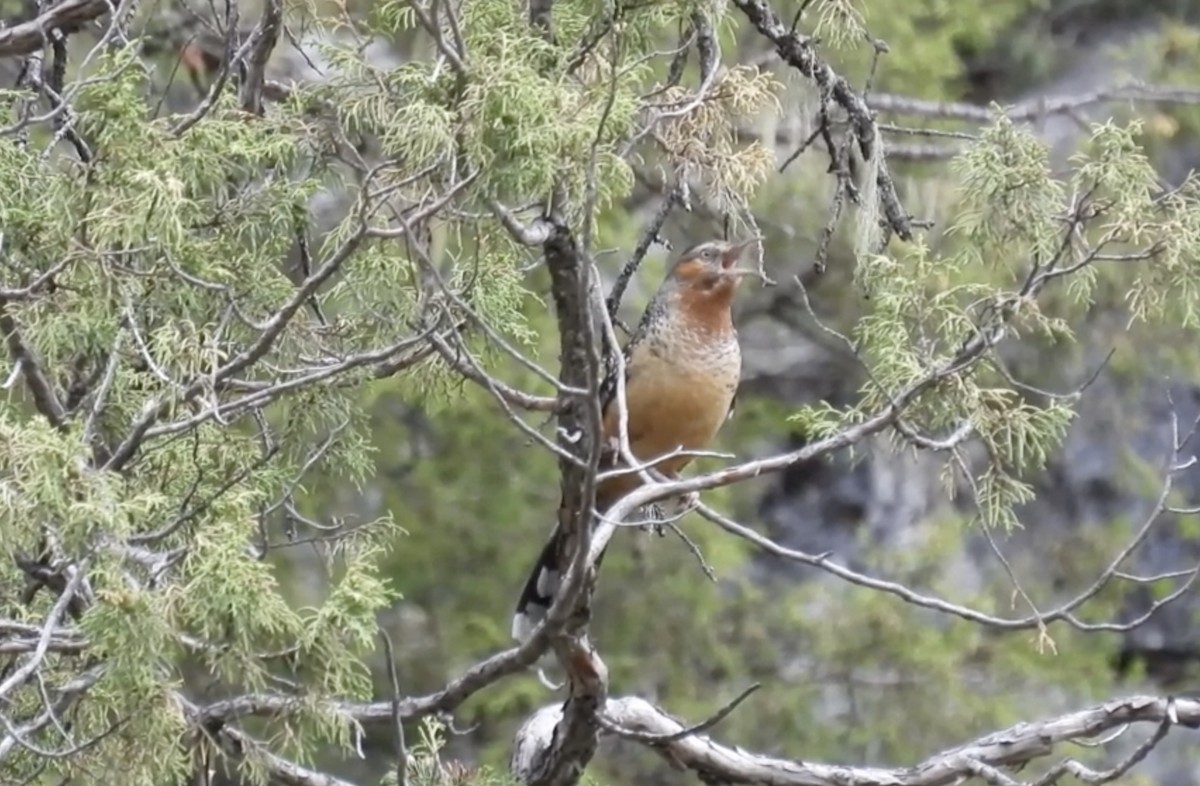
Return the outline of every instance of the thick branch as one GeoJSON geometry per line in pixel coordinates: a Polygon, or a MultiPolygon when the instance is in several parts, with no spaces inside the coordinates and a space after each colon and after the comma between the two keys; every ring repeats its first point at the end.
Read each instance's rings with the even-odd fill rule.
{"type": "MultiPolygon", "coordinates": [[[[1086,738],[1127,724],[1152,723],[1200,728],[1200,700],[1137,696],[1116,700],[1062,716],[1017,725],[938,754],[913,767],[895,769],[830,765],[767,756],[725,745],[699,734],[672,739],[688,727],[640,697],[609,699],[604,714],[632,740],[644,740],[647,735],[671,740],[650,745],[675,766],[695,772],[704,783],[761,784],[772,786],[941,786],[965,780],[981,768],[1014,767],[1051,754],[1058,743],[1086,738]]],[[[557,705],[540,709],[517,732],[511,766],[519,776],[549,743],[562,711],[557,705]]],[[[1073,770],[1069,760],[1055,765],[1055,770],[1073,770]]]]}
{"type": "Polygon", "coordinates": [[[35,18],[6,29],[0,29],[0,56],[25,55],[40,49],[48,38],[51,31],[75,32],[85,24],[113,9],[113,4],[100,0],[66,0],[53,6],[35,18]]]}
{"type": "Polygon", "coordinates": [[[264,8],[262,17],[254,29],[250,51],[247,57],[243,81],[240,87],[240,97],[242,109],[253,114],[261,114],[266,65],[277,43],[282,25],[283,11],[283,0],[268,0],[264,8]]]}
{"type": "MultiPolygon", "coordinates": [[[[498,653],[479,663],[438,691],[424,696],[401,699],[396,708],[391,700],[365,703],[338,702],[331,708],[339,714],[363,724],[389,722],[397,715],[404,720],[416,719],[433,714],[451,712],[476,693],[505,677],[528,669],[545,653],[547,646],[544,637],[535,636],[521,646],[498,653]]],[[[201,722],[226,722],[249,716],[278,717],[301,712],[305,707],[303,697],[274,694],[248,694],[215,702],[199,709],[201,722]]]]}
{"type": "Polygon", "coordinates": [[[560,458],[562,497],[558,514],[566,553],[560,556],[570,567],[541,628],[560,632],[551,639],[557,655],[568,674],[569,696],[563,707],[562,721],[543,754],[534,761],[523,780],[533,786],[571,786],[577,782],[598,746],[600,727],[598,714],[607,699],[607,669],[587,638],[586,625],[590,615],[590,596],[595,584],[594,559],[591,555],[592,516],[600,451],[601,415],[597,393],[600,382],[600,365],[593,318],[591,269],[568,228],[552,219],[553,229],[543,248],[549,272],[560,337],[560,380],[564,389],[589,390],[587,397],[561,393],[558,423],[558,442],[563,451],[579,459],[573,462],[560,458]]]}

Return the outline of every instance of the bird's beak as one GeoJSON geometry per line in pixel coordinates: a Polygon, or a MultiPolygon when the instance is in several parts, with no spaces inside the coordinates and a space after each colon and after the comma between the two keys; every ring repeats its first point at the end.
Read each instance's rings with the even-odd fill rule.
{"type": "Polygon", "coordinates": [[[753,238],[731,245],[722,256],[721,265],[723,275],[731,277],[738,277],[757,274],[756,270],[737,266],[744,251],[755,243],[756,239],[753,238]]]}

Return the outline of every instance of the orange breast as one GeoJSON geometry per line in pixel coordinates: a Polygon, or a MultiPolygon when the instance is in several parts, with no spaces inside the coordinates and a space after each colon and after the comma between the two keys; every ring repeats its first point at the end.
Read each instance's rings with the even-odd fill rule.
{"type": "MultiPolygon", "coordinates": [[[[649,461],[678,449],[698,450],[707,448],[725,420],[738,380],[741,362],[734,345],[734,351],[707,357],[705,363],[690,363],[676,354],[669,361],[658,355],[647,344],[635,348],[628,365],[633,369],[627,381],[626,397],[629,414],[628,433],[632,453],[640,461],[649,461]]],[[[634,474],[613,479],[602,484],[597,493],[598,505],[605,507],[641,483],[634,474]]],[[[692,457],[677,456],[654,463],[657,470],[669,475],[675,474],[691,461],[692,457]]],[[[615,439],[619,424],[615,400],[605,415],[605,435],[615,439]]]]}

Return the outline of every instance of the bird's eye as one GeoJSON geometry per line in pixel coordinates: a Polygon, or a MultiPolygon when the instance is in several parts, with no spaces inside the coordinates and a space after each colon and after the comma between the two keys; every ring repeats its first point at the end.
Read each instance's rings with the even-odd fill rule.
{"type": "Polygon", "coordinates": [[[710,246],[705,248],[703,252],[703,256],[706,260],[711,261],[715,260],[717,256],[717,250],[713,247],[710,246]]]}

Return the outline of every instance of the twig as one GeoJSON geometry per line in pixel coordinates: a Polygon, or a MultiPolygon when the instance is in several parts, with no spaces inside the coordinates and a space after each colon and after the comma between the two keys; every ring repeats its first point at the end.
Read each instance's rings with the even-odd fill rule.
{"type": "Polygon", "coordinates": [[[226,6],[224,44],[224,50],[219,71],[216,78],[210,85],[203,99],[195,108],[172,126],[173,135],[182,136],[209,114],[219,98],[234,68],[238,67],[247,47],[243,45],[239,50],[239,3],[226,0],[226,6]]]}
{"type": "MultiPolygon", "coordinates": [[[[655,523],[665,526],[674,532],[684,543],[692,553],[697,560],[702,570],[708,579],[714,583],[718,581],[715,571],[705,558],[703,553],[699,546],[673,521],[664,521],[660,519],[655,523]]],[[[690,508],[687,512],[691,512],[690,508]]]]}
{"type": "Polygon", "coordinates": [[[705,721],[673,733],[656,733],[637,731],[626,728],[606,716],[601,716],[608,730],[624,738],[654,745],[660,745],[678,741],[706,731],[714,727],[730,714],[747,698],[761,687],[761,683],[754,683],[705,721]]]}
{"type": "Polygon", "coordinates": [[[394,650],[390,636],[384,628],[380,627],[380,636],[383,644],[389,679],[392,691],[393,726],[396,762],[396,780],[397,786],[407,786],[408,757],[401,713],[401,696],[396,667],[396,660],[394,650]]]}
{"type": "Polygon", "coordinates": [[[1165,739],[1173,725],[1180,722],[1173,707],[1174,700],[1168,698],[1168,711],[1159,724],[1154,734],[1148,738],[1124,759],[1112,768],[1101,771],[1092,770],[1074,759],[1068,759],[1061,762],[1032,784],[1032,786],[1050,786],[1055,783],[1065,774],[1069,773],[1076,778],[1086,783],[1097,784],[1107,783],[1118,779],[1143,760],[1161,742],[1165,739]]]}
{"type": "Polygon", "coordinates": [[[659,235],[671,211],[680,202],[681,190],[678,180],[667,192],[634,250],[633,254],[620,272],[614,283],[605,305],[610,318],[615,320],[625,292],[629,282],[640,266],[651,245],[660,241],[659,235]]]}

